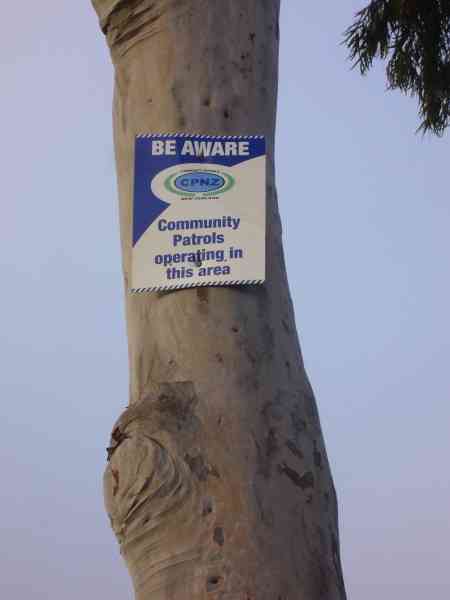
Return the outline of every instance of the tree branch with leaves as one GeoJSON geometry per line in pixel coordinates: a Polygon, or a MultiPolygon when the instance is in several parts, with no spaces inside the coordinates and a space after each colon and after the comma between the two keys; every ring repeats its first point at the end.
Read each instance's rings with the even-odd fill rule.
{"type": "Polygon", "coordinates": [[[353,24],[346,30],[344,42],[350,51],[350,58],[363,75],[369,71],[376,58],[387,60],[386,75],[389,89],[398,89],[404,93],[418,98],[421,123],[418,129],[424,133],[431,132],[439,136],[443,134],[449,123],[450,89],[450,0],[374,0],[356,14],[353,24]]]}

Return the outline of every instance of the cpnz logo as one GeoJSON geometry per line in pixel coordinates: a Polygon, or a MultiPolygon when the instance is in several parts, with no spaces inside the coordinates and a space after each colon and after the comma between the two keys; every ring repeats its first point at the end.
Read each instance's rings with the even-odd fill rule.
{"type": "Polygon", "coordinates": [[[234,178],[227,173],[214,170],[187,170],[185,171],[178,171],[170,175],[165,181],[165,186],[167,190],[173,193],[187,197],[197,196],[208,197],[213,196],[227,192],[234,186],[235,182],[234,178]]]}

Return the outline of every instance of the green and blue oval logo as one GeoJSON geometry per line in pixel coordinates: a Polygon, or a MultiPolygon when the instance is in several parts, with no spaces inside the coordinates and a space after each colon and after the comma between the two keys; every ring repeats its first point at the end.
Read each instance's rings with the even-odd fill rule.
{"type": "Polygon", "coordinates": [[[178,171],[170,175],[165,181],[165,186],[167,190],[178,195],[189,196],[201,195],[206,197],[224,193],[230,190],[234,186],[235,182],[234,178],[228,173],[210,170],[190,170],[188,171],[178,171]]]}

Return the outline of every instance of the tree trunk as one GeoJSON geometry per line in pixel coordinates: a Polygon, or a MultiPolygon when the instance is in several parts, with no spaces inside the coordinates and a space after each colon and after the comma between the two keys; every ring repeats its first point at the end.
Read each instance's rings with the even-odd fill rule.
{"type": "Polygon", "coordinates": [[[93,0],[111,51],[115,72],[114,122],[125,289],[129,288],[131,250],[134,134],[141,132],[186,132],[222,135],[265,135],[267,139],[267,282],[261,286],[192,289],[140,295],[126,294],[130,371],[130,403],[113,428],[105,479],[105,504],[132,579],[137,600],[323,600],[343,600],[345,593],[339,555],[337,504],[313,393],[303,367],[286,276],[274,180],[274,136],[277,88],[279,0],[93,0]]]}

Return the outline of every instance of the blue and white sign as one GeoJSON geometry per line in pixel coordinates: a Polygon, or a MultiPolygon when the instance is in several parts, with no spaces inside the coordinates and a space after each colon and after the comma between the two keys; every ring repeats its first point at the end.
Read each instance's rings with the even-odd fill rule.
{"type": "Polygon", "coordinates": [[[132,266],[131,292],[141,292],[213,285],[260,284],[265,280],[266,201],[266,160],[265,139],[261,136],[206,136],[182,134],[149,134],[137,136],[135,142],[135,157],[132,266]]]}

